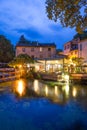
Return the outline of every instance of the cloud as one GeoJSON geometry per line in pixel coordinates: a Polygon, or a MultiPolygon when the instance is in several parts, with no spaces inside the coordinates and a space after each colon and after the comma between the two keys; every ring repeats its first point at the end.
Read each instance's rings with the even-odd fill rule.
{"type": "Polygon", "coordinates": [[[13,0],[0,0],[0,26],[1,32],[3,32],[9,36],[10,37],[14,39],[19,38],[19,37],[21,34],[25,34],[26,37],[29,37],[29,39],[36,39],[44,42],[45,41],[49,41],[58,42],[62,45],[64,41],[63,38],[68,40],[69,36],[71,38],[74,33],[75,35],[75,31],[70,29],[62,28],[62,27],[59,22],[55,23],[55,22],[49,20],[46,15],[45,4],[45,0],[13,0]],[[14,37],[16,38],[13,38],[14,37]]]}

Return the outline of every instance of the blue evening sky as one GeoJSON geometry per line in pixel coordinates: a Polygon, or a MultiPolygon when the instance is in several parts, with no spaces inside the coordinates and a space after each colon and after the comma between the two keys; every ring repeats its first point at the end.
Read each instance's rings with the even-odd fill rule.
{"type": "Polygon", "coordinates": [[[62,49],[63,48],[63,44],[71,40],[76,33],[74,29],[67,28],[63,28],[60,23],[59,20],[56,24],[55,22],[48,19],[46,14],[45,5],[45,0],[0,0],[0,34],[4,35],[15,45],[19,39],[19,38],[21,35],[25,35],[25,37],[29,40],[34,40],[44,43],[55,42],[57,46],[58,49],[62,49]]]}

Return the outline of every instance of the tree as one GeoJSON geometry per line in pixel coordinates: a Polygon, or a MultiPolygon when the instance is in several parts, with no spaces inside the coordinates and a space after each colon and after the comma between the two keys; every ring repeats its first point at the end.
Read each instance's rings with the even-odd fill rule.
{"type": "Polygon", "coordinates": [[[77,65],[75,66],[82,66],[84,58],[80,57],[81,58],[75,57],[73,57],[72,60],[73,63],[77,65]]]}
{"type": "Polygon", "coordinates": [[[29,69],[27,65],[30,64],[34,64],[35,61],[28,55],[26,54],[21,54],[19,55],[12,60],[8,65],[12,67],[17,67],[18,69],[16,70],[19,70],[20,76],[21,77],[29,78],[33,78],[33,75],[31,69],[30,71],[30,67],[29,69]]]}
{"type": "Polygon", "coordinates": [[[74,69],[76,72],[82,72],[82,66],[84,58],[80,57],[81,58],[75,57],[73,57],[72,60],[73,63],[75,64],[74,69]]]}
{"type": "Polygon", "coordinates": [[[82,40],[87,39],[87,31],[84,31],[83,34],[81,34],[77,33],[74,37],[74,39],[80,38],[80,40],[82,40]]]}
{"type": "Polygon", "coordinates": [[[87,0],[46,0],[46,10],[48,18],[52,20],[57,21],[59,19],[61,23],[64,27],[71,27],[71,28],[75,27],[77,32],[82,33],[86,28],[87,30],[87,0]]]}
{"type": "Polygon", "coordinates": [[[12,60],[8,65],[13,67],[16,66],[20,66],[21,65],[23,67],[30,63],[34,63],[34,61],[31,57],[26,54],[21,54],[19,55],[12,60]]]}
{"type": "Polygon", "coordinates": [[[6,36],[0,35],[0,62],[4,62],[7,63],[12,60],[15,54],[14,47],[11,43],[7,38],[4,37],[6,36]]]}

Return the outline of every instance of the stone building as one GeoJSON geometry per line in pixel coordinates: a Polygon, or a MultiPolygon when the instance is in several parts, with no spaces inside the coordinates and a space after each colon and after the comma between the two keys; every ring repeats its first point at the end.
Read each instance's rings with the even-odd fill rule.
{"type": "Polygon", "coordinates": [[[56,47],[55,43],[40,43],[36,41],[29,41],[25,39],[23,35],[22,35],[19,40],[17,44],[16,45],[16,56],[18,56],[20,54],[28,54],[30,57],[39,59],[50,58],[55,57],[56,53],[56,47]]]}
{"type": "Polygon", "coordinates": [[[40,43],[36,41],[29,41],[25,39],[23,35],[22,35],[19,40],[17,44],[16,45],[16,56],[18,56],[20,54],[27,54],[31,57],[35,59],[37,59],[38,63],[34,63],[36,64],[34,65],[37,71],[42,71],[57,72],[61,72],[63,69],[64,60],[65,56],[60,54],[57,54],[56,47],[55,43],[40,43]]]}
{"type": "Polygon", "coordinates": [[[78,57],[81,57],[85,60],[83,61],[87,61],[87,39],[85,39],[80,41],[79,40],[78,47],[78,57]]]}
{"type": "Polygon", "coordinates": [[[70,58],[74,57],[78,57],[78,42],[81,40],[78,39],[74,39],[64,44],[64,49],[63,54],[69,56],[70,58]]]}
{"type": "Polygon", "coordinates": [[[64,44],[64,49],[63,54],[66,55],[68,55],[71,59],[72,57],[83,58],[85,62],[86,60],[87,62],[87,31],[85,31],[81,34],[78,34],[78,33],[74,36],[72,40],[64,44]]]}

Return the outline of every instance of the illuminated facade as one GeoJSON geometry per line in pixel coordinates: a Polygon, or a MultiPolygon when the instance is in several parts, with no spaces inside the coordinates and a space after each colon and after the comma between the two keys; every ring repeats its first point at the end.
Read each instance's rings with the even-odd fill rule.
{"type": "Polygon", "coordinates": [[[82,40],[78,39],[74,40],[73,40],[64,44],[64,52],[63,50],[64,55],[68,55],[70,59],[71,58],[74,57],[83,58],[85,62],[86,60],[87,62],[87,39],[82,40]]]}
{"type": "Polygon", "coordinates": [[[87,61],[87,39],[83,40],[81,40],[78,44],[78,53],[79,51],[78,56],[84,58],[84,61],[87,61]]]}
{"type": "Polygon", "coordinates": [[[39,59],[50,58],[54,57],[56,54],[56,47],[55,43],[40,43],[36,41],[35,42],[33,41],[29,41],[24,38],[24,36],[21,36],[20,40],[19,41],[16,46],[16,56],[18,56],[20,54],[28,54],[30,57],[39,59]]]}
{"type": "Polygon", "coordinates": [[[63,50],[64,55],[66,55],[70,57],[68,58],[78,57],[79,56],[78,53],[78,45],[79,39],[75,39],[73,40],[68,42],[64,44],[64,52],[63,50]]]}

